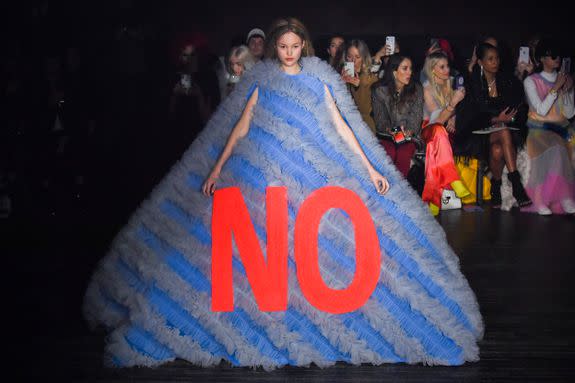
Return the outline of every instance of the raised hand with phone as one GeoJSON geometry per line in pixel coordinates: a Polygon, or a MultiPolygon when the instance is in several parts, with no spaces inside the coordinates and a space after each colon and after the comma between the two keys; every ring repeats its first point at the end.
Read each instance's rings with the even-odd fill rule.
{"type": "Polygon", "coordinates": [[[344,57],[345,61],[341,73],[341,77],[344,82],[348,84],[348,88],[358,108],[363,119],[373,132],[375,132],[375,123],[372,116],[371,91],[371,86],[379,80],[377,73],[372,71],[372,57],[367,45],[363,40],[353,39],[349,43],[344,53],[344,57]]]}

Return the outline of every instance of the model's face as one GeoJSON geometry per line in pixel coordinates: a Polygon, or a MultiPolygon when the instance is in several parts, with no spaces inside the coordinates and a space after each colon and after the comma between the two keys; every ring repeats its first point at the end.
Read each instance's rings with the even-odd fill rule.
{"type": "Polygon", "coordinates": [[[287,32],[280,37],[277,41],[276,46],[276,52],[279,60],[284,68],[289,68],[298,65],[298,60],[300,59],[305,42],[297,35],[292,32],[287,32]]]}
{"type": "Polygon", "coordinates": [[[561,57],[557,55],[555,56],[545,56],[541,58],[541,62],[545,70],[551,70],[559,68],[561,64],[561,57]]]}
{"type": "Polygon", "coordinates": [[[341,47],[345,41],[341,38],[339,37],[335,37],[331,39],[328,49],[329,56],[334,59],[338,51],[341,47]]]}
{"type": "Polygon", "coordinates": [[[229,61],[230,67],[232,71],[236,76],[240,76],[243,74],[244,68],[243,64],[240,61],[237,57],[236,57],[231,56],[229,61]]]}
{"type": "Polygon", "coordinates": [[[259,59],[263,56],[264,52],[264,40],[261,36],[256,36],[251,38],[250,39],[248,43],[248,47],[253,56],[254,56],[259,59]]]}
{"type": "Polygon", "coordinates": [[[355,70],[356,73],[360,73],[362,67],[363,61],[358,49],[354,46],[352,46],[347,49],[346,56],[346,61],[353,62],[354,62],[354,66],[355,70]]]}
{"type": "Polygon", "coordinates": [[[408,59],[403,59],[397,69],[394,73],[395,80],[399,85],[404,86],[410,83],[412,72],[412,62],[408,59]]]}
{"type": "Polygon", "coordinates": [[[440,59],[435,65],[433,68],[433,73],[436,78],[444,81],[449,79],[449,74],[450,68],[447,60],[445,59],[440,59]]]}
{"type": "Polygon", "coordinates": [[[483,59],[478,60],[479,64],[482,66],[484,71],[491,73],[497,73],[500,63],[499,55],[498,55],[497,51],[493,50],[494,49],[489,49],[483,59]]]}

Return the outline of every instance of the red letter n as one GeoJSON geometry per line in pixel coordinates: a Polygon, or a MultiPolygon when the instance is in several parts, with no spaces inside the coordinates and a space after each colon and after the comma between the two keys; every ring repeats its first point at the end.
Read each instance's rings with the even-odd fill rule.
{"type": "Polygon", "coordinates": [[[287,187],[266,187],[266,201],[267,261],[263,256],[256,233],[251,221],[248,210],[238,187],[223,188],[216,191],[213,198],[212,231],[212,311],[233,311],[234,307],[232,260],[232,233],[242,262],[246,271],[247,277],[260,311],[283,311],[287,309],[287,237],[288,224],[287,211],[287,187]]]}

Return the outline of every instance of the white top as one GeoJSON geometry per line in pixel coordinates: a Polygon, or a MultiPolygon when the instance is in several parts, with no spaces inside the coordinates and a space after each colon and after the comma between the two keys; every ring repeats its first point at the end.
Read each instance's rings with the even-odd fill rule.
{"type": "MultiPolygon", "coordinates": [[[[563,114],[568,119],[572,118],[575,114],[574,91],[573,87],[569,92],[562,92],[559,94],[548,93],[543,101],[540,100],[535,84],[531,76],[528,76],[524,81],[524,87],[528,103],[531,109],[535,111],[538,115],[543,116],[547,115],[547,114],[557,99],[560,98],[563,103],[563,114]]],[[[540,74],[546,80],[552,83],[556,82],[557,75],[556,71],[550,73],[542,71],[540,74]]]]}

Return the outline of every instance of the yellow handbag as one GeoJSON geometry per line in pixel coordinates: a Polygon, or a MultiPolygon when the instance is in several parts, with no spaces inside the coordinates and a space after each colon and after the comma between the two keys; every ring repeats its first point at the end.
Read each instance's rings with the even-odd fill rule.
{"type": "MultiPolygon", "coordinates": [[[[476,202],[477,169],[478,169],[479,162],[476,158],[466,159],[463,157],[454,157],[455,163],[461,180],[472,194],[462,199],[462,203],[467,204],[471,204],[476,202]]],[[[490,200],[490,179],[483,175],[483,200],[490,200]]]]}

